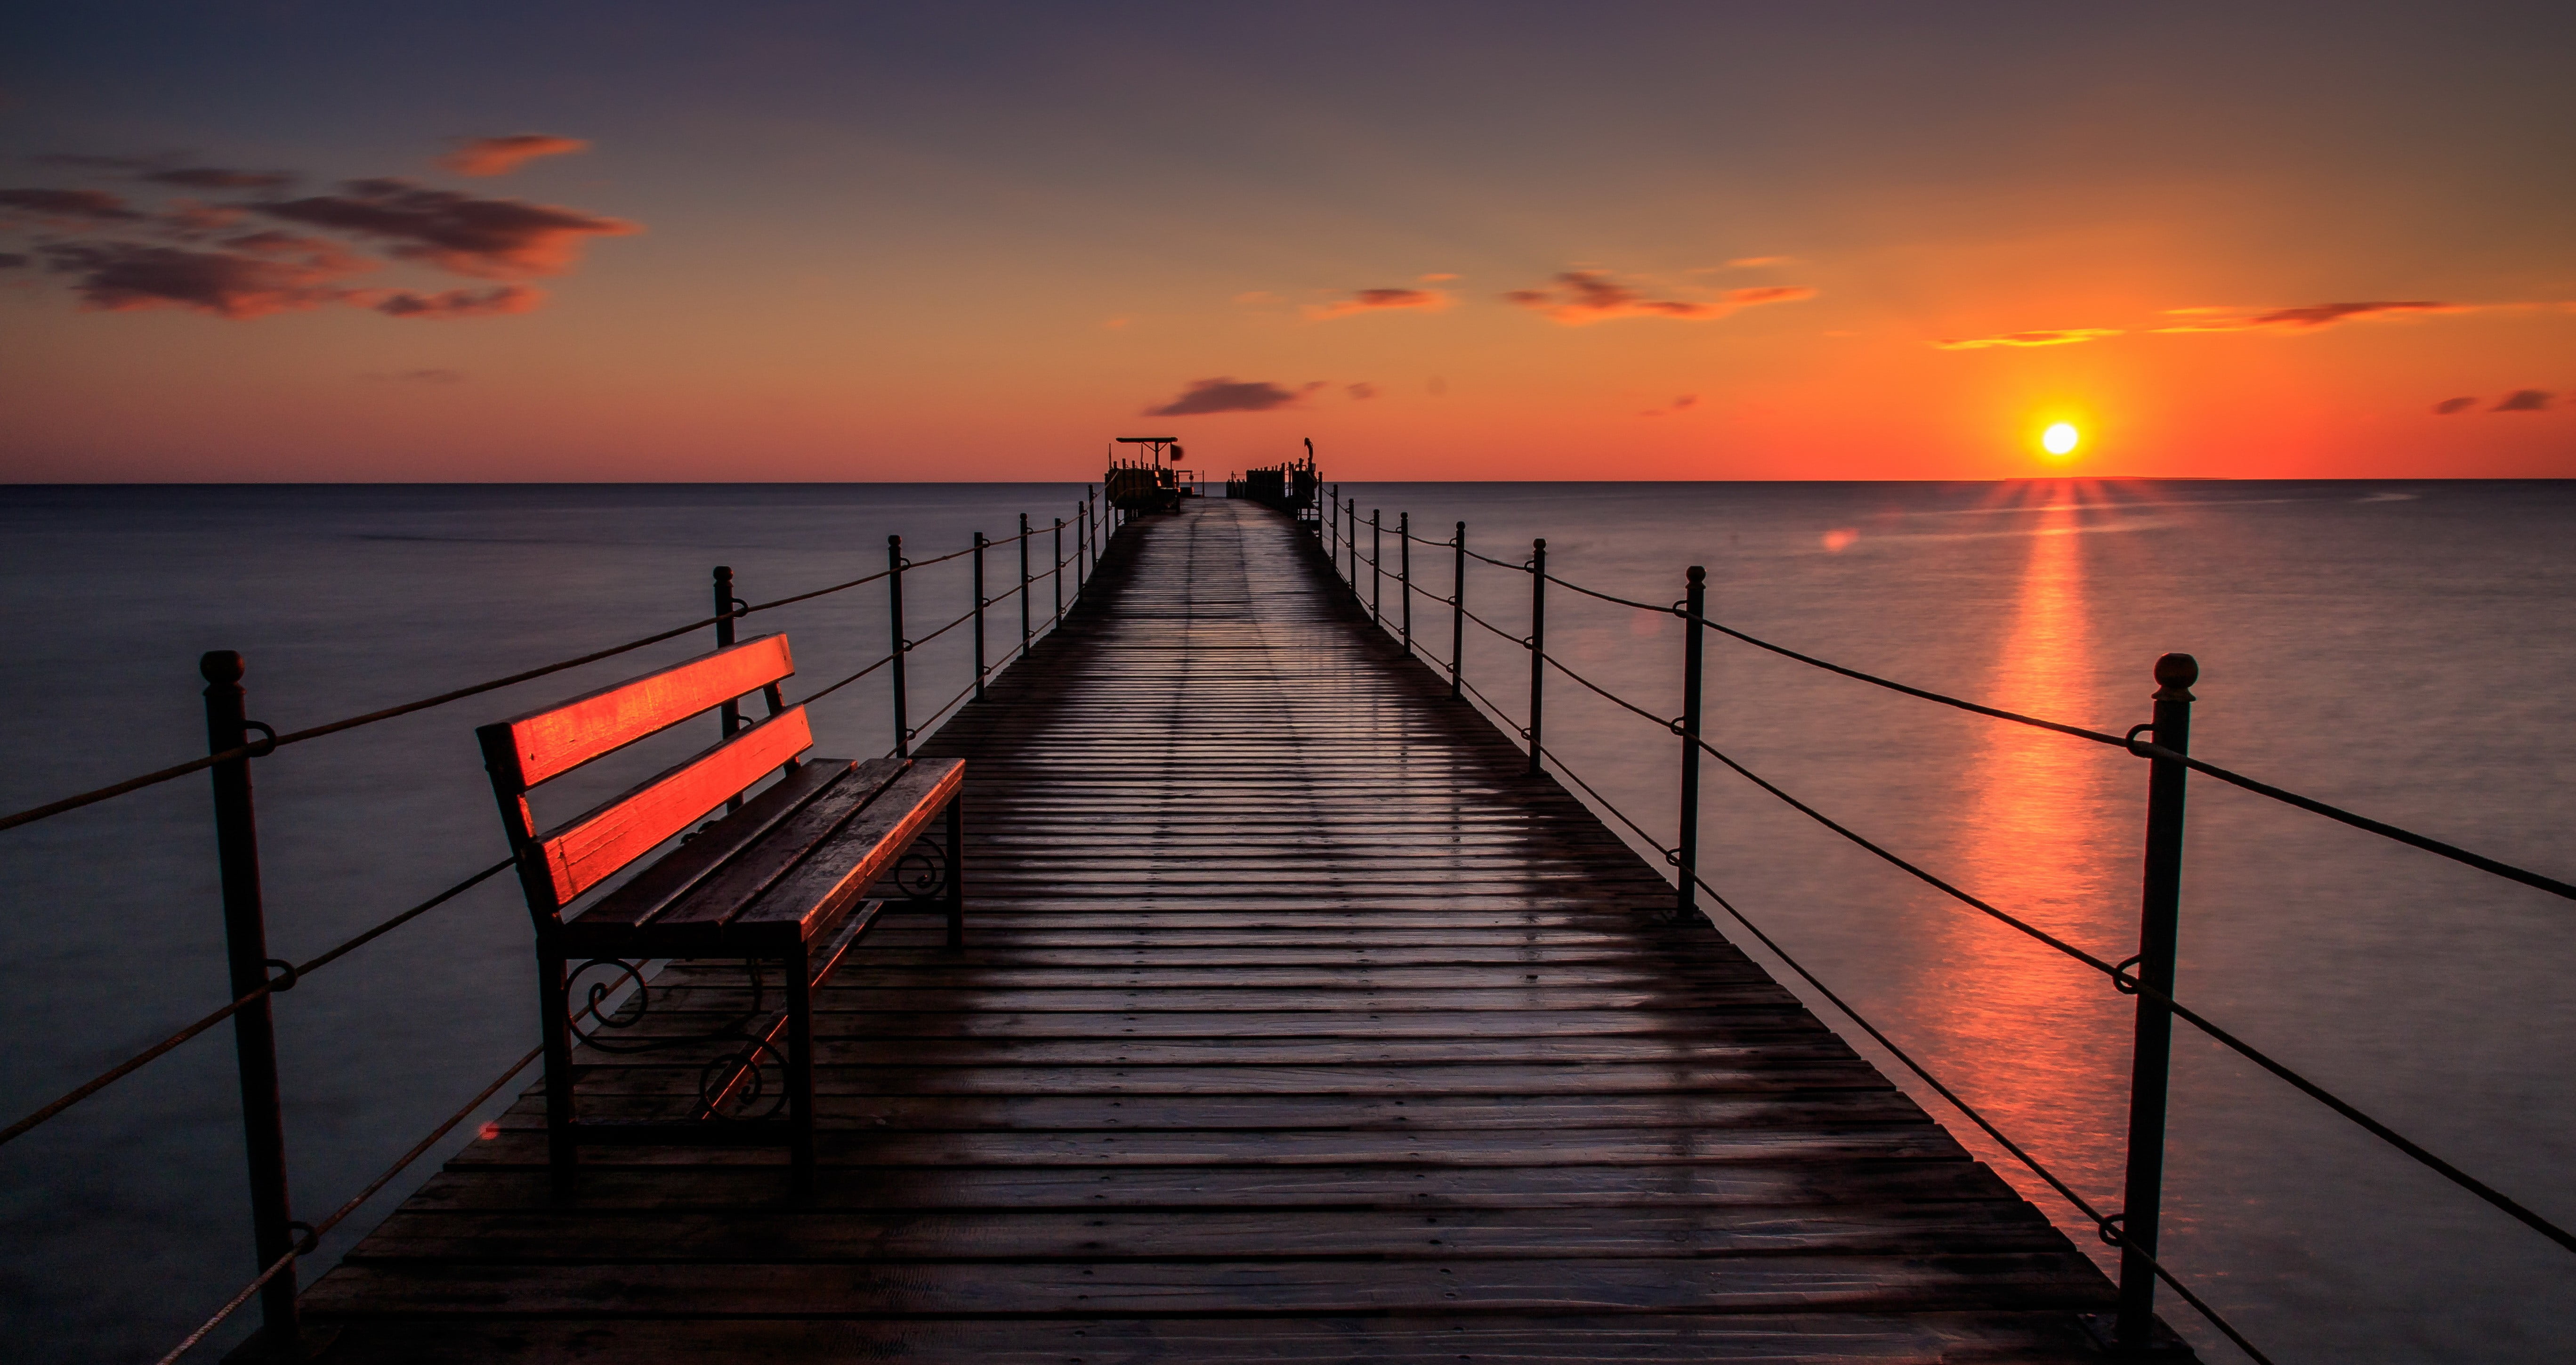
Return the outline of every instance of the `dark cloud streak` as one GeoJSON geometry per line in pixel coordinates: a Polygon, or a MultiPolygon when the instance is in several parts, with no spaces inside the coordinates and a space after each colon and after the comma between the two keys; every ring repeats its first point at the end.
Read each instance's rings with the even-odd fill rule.
{"type": "Polygon", "coordinates": [[[1181,416],[1268,411],[1295,405],[1304,394],[1322,386],[1319,381],[1294,391],[1266,381],[1237,381],[1228,376],[1189,382],[1181,395],[1168,404],[1145,409],[1142,415],[1163,416],[1181,416]]]}

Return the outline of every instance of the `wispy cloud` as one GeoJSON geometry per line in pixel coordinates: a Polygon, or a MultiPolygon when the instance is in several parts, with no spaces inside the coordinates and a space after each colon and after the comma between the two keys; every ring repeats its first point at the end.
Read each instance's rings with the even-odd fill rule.
{"type": "Polygon", "coordinates": [[[1461,278],[1459,274],[1452,272],[1435,272],[1423,274],[1417,277],[1419,282],[1426,283],[1437,283],[1454,281],[1461,278]]]}
{"type": "Polygon", "coordinates": [[[2434,405],[2432,412],[2436,415],[2444,416],[2456,414],[2466,410],[2475,405],[2477,399],[2473,396],[2463,396],[2444,400],[2434,405]]]}
{"type": "Polygon", "coordinates": [[[1696,394],[1687,394],[1676,397],[1667,407],[1644,410],[1639,413],[1639,417],[1656,418],[1676,414],[1694,407],[1699,399],[1696,394]]]}
{"type": "MultiPolygon", "coordinates": [[[[118,312],[168,308],[239,320],[342,304],[407,319],[456,319],[526,313],[542,304],[543,293],[515,282],[480,289],[358,288],[356,278],[383,265],[323,231],[385,242],[392,256],[460,275],[503,281],[563,273],[575,267],[589,238],[640,232],[636,224],[568,208],[430,189],[396,178],[347,181],[337,193],[294,198],[252,197],[222,203],[177,196],[153,206],[104,189],[47,187],[0,188],[0,230],[27,235],[33,249],[0,253],[0,263],[36,264],[67,281],[82,310],[118,312]],[[242,231],[253,214],[293,225],[297,230],[242,231]]],[[[184,154],[148,156],[46,155],[34,160],[151,186],[264,195],[296,181],[294,173],[185,164],[184,154]]]]}
{"type": "Polygon", "coordinates": [[[2547,410],[2553,397],[2551,392],[2534,389],[2521,389],[2507,395],[2492,408],[2490,412],[2537,412],[2547,410]]]}
{"type": "Polygon", "coordinates": [[[586,140],[536,133],[524,133],[511,135],[454,139],[455,149],[437,159],[437,165],[454,173],[471,177],[491,177],[509,174],[533,159],[584,152],[592,145],[586,140]]]}
{"type": "Polygon", "coordinates": [[[522,200],[481,198],[452,191],[425,188],[397,178],[376,178],[346,182],[345,193],[254,205],[258,212],[289,221],[388,240],[395,257],[427,262],[460,275],[503,279],[560,274],[573,267],[589,237],[628,235],[642,231],[635,223],[522,200]]]}
{"type": "Polygon", "coordinates": [[[1934,348],[1948,350],[1970,350],[2003,347],[2038,347],[2081,343],[2122,335],[2119,329],[2091,328],[2074,328],[2027,331],[1976,338],[1936,340],[1930,343],[1934,348]]]}
{"type": "Polygon", "coordinates": [[[1327,304],[1309,306],[1302,311],[1311,320],[1328,320],[1362,313],[1397,310],[1440,310],[1449,306],[1452,299],[1442,291],[1395,287],[1361,289],[1350,296],[1327,304]]]}
{"type": "Polygon", "coordinates": [[[1311,382],[1294,390],[1266,381],[1238,381],[1229,376],[1191,381],[1173,402],[1143,410],[1143,415],[1164,416],[1184,416],[1239,412],[1261,412],[1292,406],[1306,394],[1325,386],[1321,381],[1311,382]]]}
{"type": "Polygon", "coordinates": [[[2413,315],[2460,313],[2473,310],[2470,306],[2438,301],[2420,300],[2325,303],[2255,312],[2204,307],[2167,310],[2169,315],[2187,317],[2194,320],[2156,330],[2166,333],[2230,332],[2256,330],[2303,332],[2358,320],[2413,315]]]}
{"type": "Polygon", "coordinates": [[[32,265],[32,258],[26,254],[0,252],[0,269],[24,268],[32,265]]]}
{"type": "Polygon", "coordinates": [[[501,285],[485,290],[455,289],[430,293],[403,290],[374,292],[356,301],[388,316],[434,320],[507,315],[534,311],[545,300],[542,291],[523,285],[501,285]]]}
{"type": "Polygon", "coordinates": [[[1354,400],[1367,400],[1376,397],[1379,391],[1375,385],[1367,382],[1355,382],[1345,386],[1348,396],[1354,400]]]}
{"type": "Polygon", "coordinates": [[[1780,266],[1795,263],[1795,258],[1782,255],[1737,257],[1726,263],[1727,267],[1737,269],[1754,269],[1780,266]]]}
{"type": "Polygon", "coordinates": [[[1538,311],[1563,325],[1577,326],[1620,318],[1657,317],[1687,320],[1713,320],[1751,306],[1815,298],[1817,290],[1801,286],[1775,286],[1734,290],[1708,301],[1651,298],[1637,289],[1615,282],[1605,271],[1573,270],[1557,274],[1547,287],[1508,291],[1503,300],[1538,311]]]}

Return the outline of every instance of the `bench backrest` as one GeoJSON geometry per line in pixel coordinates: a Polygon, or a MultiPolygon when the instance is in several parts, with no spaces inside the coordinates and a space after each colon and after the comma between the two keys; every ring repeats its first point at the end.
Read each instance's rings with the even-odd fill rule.
{"type": "Polygon", "coordinates": [[[804,707],[782,708],[777,683],[794,672],[786,635],[770,634],[476,730],[531,910],[541,931],[560,924],[563,907],[769,773],[791,763],[813,744],[804,707]],[[530,789],[754,690],[764,692],[770,715],[579,817],[542,832],[537,831],[527,797],[530,789]]]}

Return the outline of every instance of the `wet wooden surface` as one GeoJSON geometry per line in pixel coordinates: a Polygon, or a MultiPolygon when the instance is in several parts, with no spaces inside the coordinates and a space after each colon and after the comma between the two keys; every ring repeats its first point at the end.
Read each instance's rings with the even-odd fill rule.
{"type": "MultiPolygon", "coordinates": [[[[779,1151],[701,1147],[588,1148],[576,1193],[550,1193],[538,1101],[525,1098],[305,1294],[310,1314],[343,1330],[331,1360],[1191,1362],[2101,1360],[2078,1317],[2110,1306],[2109,1284],[2058,1232],[1710,927],[1669,922],[1667,884],[1423,668],[1368,628],[1284,518],[1219,500],[1130,528],[1076,616],[925,748],[968,759],[968,947],[943,951],[935,917],[890,915],[818,1001],[821,1173],[799,1194],[779,1151]]],[[[585,1082],[584,1114],[652,1118],[686,1108],[703,1058],[688,1048],[601,1061],[585,1082]]],[[[738,971],[668,968],[641,1029],[682,1036],[735,1016],[747,999],[738,971]]]]}

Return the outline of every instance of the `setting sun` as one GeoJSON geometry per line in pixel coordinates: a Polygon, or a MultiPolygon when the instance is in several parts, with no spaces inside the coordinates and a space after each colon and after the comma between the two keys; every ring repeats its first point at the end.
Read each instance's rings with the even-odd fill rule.
{"type": "Polygon", "coordinates": [[[2047,427],[2041,438],[2042,447],[2051,455],[2063,456],[2073,451],[2079,443],[2080,434],[2077,428],[2070,423],[2060,422],[2047,427]]]}

